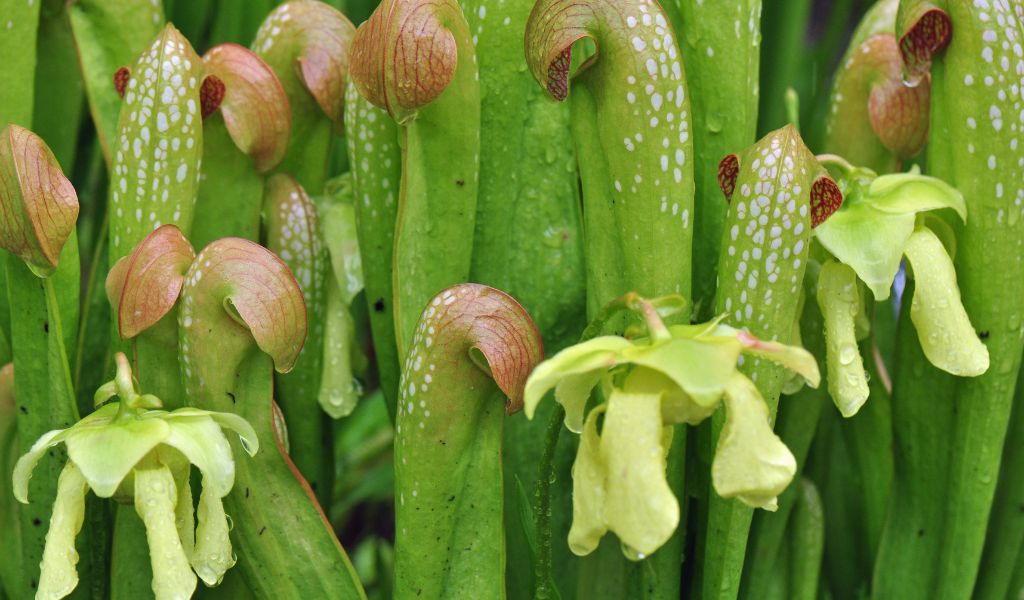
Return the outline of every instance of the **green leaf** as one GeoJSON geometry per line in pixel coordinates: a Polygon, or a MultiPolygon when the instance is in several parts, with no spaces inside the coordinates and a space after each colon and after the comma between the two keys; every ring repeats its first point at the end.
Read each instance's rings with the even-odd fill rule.
{"type": "Polygon", "coordinates": [[[691,284],[691,246],[694,211],[694,160],[690,105],[683,62],[675,36],[660,5],[637,0],[591,3],[582,9],[570,0],[543,0],[535,4],[526,28],[526,62],[536,81],[556,100],[570,98],[572,127],[582,184],[589,316],[593,317],[608,302],[632,290],[648,298],[676,293],[688,298],[691,284]],[[596,51],[584,61],[569,87],[573,46],[581,48],[591,43],[596,51]]]}
{"type": "Polygon", "coordinates": [[[6,28],[0,39],[0,55],[8,57],[9,61],[5,66],[4,84],[0,91],[0,124],[14,123],[26,127],[32,126],[36,57],[37,34],[39,22],[40,4],[26,2],[22,0],[3,0],[0,4],[0,13],[3,17],[0,26],[6,28]]]}
{"type": "Polygon", "coordinates": [[[175,224],[187,235],[191,227],[196,194],[200,177],[199,165],[202,154],[202,111],[206,110],[199,90],[205,85],[203,64],[188,42],[172,25],[167,25],[131,66],[118,122],[117,136],[114,148],[110,189],[110,264],[128,254],[153,230],[164,224],[175,224]]]}
{"type": "Polygon", "coordinates": [[[381,387],[387,399],[390,415],[394,418],[398,384],[401,374],[395,332],[394,300],[392,269],[402,162],[398,126],[388,114],[359,95],[351,80],[346,89],[345,128],[347,133],[348,157],[351,168],[352,203],[354,208],[358,242],[374,348],[381,387]]]}
{"type": "Polygon", "coordinates": [[[504,589],[504,497],[500,451],[504,416],[521,408],[527,376],[542,357],[541,341],[526,311],[508,295],[480,284],[462,284],[440,292],[428,305],[419,322],[404,369],[396,425],[395,452],[396,536],[395,549],[396,597],[457,598],[504,589]]]}
{"type": "Polygon", "coordinates": [[[335,132],[340,130],[345,84],[349,70],[347,59],[354,28],[346,17],[327,4],[302,0],[295,0],[281,4],[266,16],[251,45],[252,51],[273,70],[285,92],[291,112],[291,135],[285,157],[278,167],[279,172],[292,174],[311,194],[321,193],[327,176],[328,159],[335,132]]]}
{"type": "Polygon", "coordinates": [[[130,65],[160,32],[165,22],[162,3],[153,4],[150,0],[77,0],[69,5],[70,18],[92,118],[96,125],[97,135],[107,166],[112,164],[113,156],[118,148],[118,118],[123,102],[115,88],[113,78],[119,68],[130,65]]]}
{"type": "Polygon", "coordinates": [[[389,0],[381,4],[367,22],[360,26],[351,45],[351,77],[359,93],[373,104],[386,109],[402,130],[402,178],[395,231],[393,265],[395,332],[399,360],[406,355],[421,311],[439,290],[469,280],[478,190],[480,139],[480,87],[473,41],[465,18],[457,2],[450,0],[437,2],[389,0]],[[422,61],[419,52],[432,52],[436,60],[422,61]]]}
{"type": "Polygon", "coordinates": [[[0,131],[0,206],[2,213],[0,220],[0,247],[22,259],[39,277],[48,277],[56,271],[60,255],[68,239],[73,233],[79,210],[77,195],[69,180],[64,175],[55,157],[43,140],[32,132],[17,125],[10,124],[0,131]]]}

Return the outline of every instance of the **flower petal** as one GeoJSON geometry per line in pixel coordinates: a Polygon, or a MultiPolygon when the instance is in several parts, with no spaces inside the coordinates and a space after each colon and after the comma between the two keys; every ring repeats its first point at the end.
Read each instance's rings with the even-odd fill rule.
{"type": "Polygon", "coordinates": [[[58,479],[57,492],[46,537],[36,598],[55,599],[65,597],[75,589],[79,580],[76,568],[79,556],[75,548],[75,539],[83,524],[85,509],[85,496],[89,486],[76,465],[69,461],[63,469],[58,479]]]}
{"type": "MultiPolygon", "coordinates": [[[[524,391],[524,407],[527,417],[532,419],[536,406],[548,391],[567,376],[584,374],[595,370],[603,372],[621,362],[620,358],[623,351],[631,347],[632,343],[623,338],[615,336],[602,336],[568,347],[537,366],[529,376],[524,391]]],[[[566,425],[573,429],[570,424],[582,421],[582,408],[590,394],[590,389],[583,390],[582,381],[563,389],[556,399],[566,407],[566,425]]],[[[599,377],[593,381],[595,385],[599,377]]]]}
{"type": "Polygon", "coordinates": [[[860,311],[857,276],[851,268],[835,261],[829,260],[821,268],[818,281],[817,300],[823,316],[825,329],[829,392],[836,406],[844,417],[853,417],[868,398],[869,392],[866,375],[856,339],[855,317],[860,311]]]}
{"type": "Polygon", "coordinates": [[[883,175],[872,181],[868,191],[869,200],[872,206],[878,210],[890,214],[913,214],[946,208],[952,208],[966,223],[967,213],[965,200],[960,192],[939,178],[922,175],[916,167],[912,172],[883,175]]]}
{"type": "Polygon", "coordinates": [[[897,274],[906,241],[914,230],[915,217],[913,213],[886,213],[876,209],[870,203],[864,201],[850,204],[838,211],[814,231],[815,235],[821,243],[838,261],[850,266],[871,290],[876,300],[880,301],[888,298],[893,280],[897,274]]]}
{"type": "Polygon", "coordinates": [[[170,420],[185,417],[207,416],[212,419],[223,429],[234,431],[239,436],[242,447],[250,456],[255,456],[259,449],[259,441],[254,429],[243,417],[233,413],[201,410],[197,408],[185,407],[168,414],[166,419],[170,420]]]}
{"type": "Polygon", "coordinates": [[[235,466],[230,445],[218,424],[208,416],[180,418],[167,421],[170,431],[163,444],[175,448],[187,457],[190,462],[196,465],[203,475],[203,491],[215,494],[219,498],[224,497],[230,491],[234,481],[235,466]]]}
{"type": "Polygon", "coordinates": [[[731,381],[725,396],[726,410],[726,422],[721,432],[712,465],[712,478],[715,490],[722,497],[735,497],[751,507],[772,510],[777,509],[777,497],[790,483],[796,471],[796,462],[792,453],[770,427],[768,409],[756,387],[747,377],[737,373],[731,381]]]}
{"type": "Polygon", "coordinates": [[[122,481],[137,463],[168,436],[170,429],[164,421],[156,419],[141,419],[131,418],[122,422],[109,422],[96,427],[83,427],[81,422],[72,428],[65,441],[69,457],[79,468],[98,497],[107,498],[113,495],[122,481]]]}
{"type": "Polygon", "coordinates": [[[649,555],[663,545],[671,536],[679,523],[679,505],[666,480],[666,454],[663,445],[663,428],[661,418],[661,393],[630,392],[630,381],[626,380],[626,391],[614,388],[607,402],[608,407],[601,435],[601,453],[606,469],[606,489],[605,520],[609,529],[617,534],[624,545],[642,555],[649,555]]]}
{"type": "Polygon", "coordinates": [[[663,424],[671,424],[686,423],[692,425],[699,424],[712,414],[718,408],[717,404],[708,407],[696,403],[686,392],[682,390],[670,379],[662,373],[643,367],[637,367],[629,378],[629,388],[631,392],[661,394],[661,417],[663,424]]]}
{"type": "Polygon", "coordinates": [[[585,408],[593,389],[608,372],[600,369],[590,371],[566,376],[557,385],[555,389],[555,398],[565,409],[564,423],[567,429],[577,434],[582,431],[585,408]]]}
{"type": "Polygon", "coordinates": [[[736,337],[743,346],[743,352],[769,360],[778,364],[802,377],[812,388],[817,388],[820,383],[820,373],[815,357],[799,345],[789,345],[774,341],[763,340],[744,330],[736,330],[736,337]]]}
{"type": "Polygon", "coordinates": [[[157,600],[167,600],[189,598],[195,591],[197,579],[190,566],[179,537],[175,521],[175,506],[177,502],[177,495],[172,474],[165,465],[158,468],[135,470],[135,508],[145,525],[153,574],[152,587],[157,600]]]}
{"type": "Polygon", "coordinates": [[[35,467],[49,448],[65,440],[72,431],[81,428],[105,424],[117,410],[117,404],[111,404],[100,408],[82,419],[70,428],[62,430],[52,430],[42,435],[33,445],[27,453],[20,457],[15,466],[13,473],[13,483],[14,495],[19,502],[28,503],[28,484],[35,467]]]}
{"type": "Polygon", "coordinates": [[[594,408],[588,415],[581,434],[580,443],[572,469],[573,487],[573,521],[568,537],[568,544],[574,554],[584,556],[594,551],[607,530],[604,520],[605,506],[605,472],[597,429],[597,418],[606,411],[607,405],[603,404],[594,408]]]}
{"type": "Polygon", "coordinates": [[[34,468],[47,450],[65,439],[69,430],[64,430],[52,430],[42,435],[33,445],[30,450],[18,459],[13,472],[13,481],[14,495],[19,502],[28,504],[28,487],[34,468]]]}
{"type": "Polygon", "coordinates": [[[229,529],[221,498],[205,489],[205,478],[204,488],[201,493],[197,513],[199,523],[196,533],[196,545],[191,557],[192,566],[201,579],[209,586],[215,586],[219,584],[227,570],[236,563],[229,538],[229,529]]]}
{"type": "Polygon", "coordinates": [[[187,458],[179,451],[166,445],[162,445],[157,448],[157,452],[160,462],[168,467],[174,477],[175,485],[178,492],[177,502],[175,506],[175,524],[186,556],[191,556],[195,543],[195,532],[194,509],[190,484],[191,464],[187,458]]]}
{"type": "Polygon", "coordinates": [[[663,343],[633,346],[623,354],[624,362],[630,362],[662,373],[688,394],[697,404],[707,407],[717,406],[725,387],[735,370],[742,346],[734,337],[702,336],[698,339],[673,339],[663,343]]]}
{"type": "Polygon", "coordinates": [[[910,314],[917,331],[924,354],[933,365],[952,374],[960,376],[977,376],[987,371],[989,364],[988,350],[978,337],[962,304],[953,264],[940,240],[927,228],[919,227],[910,238],[906,247],[906,256],[913,270],[915,285],[910,314]]]}

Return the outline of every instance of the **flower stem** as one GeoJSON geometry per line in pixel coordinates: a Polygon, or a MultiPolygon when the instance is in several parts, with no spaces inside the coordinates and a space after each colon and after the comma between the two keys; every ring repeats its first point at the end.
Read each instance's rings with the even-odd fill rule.
{"type": "Polygon", "coordinates": [[[50,368],[57,367],[61,371],[56,375],[59,379],[59,384],[64,392],[60,401],[65,402],[74,421],[80,418],[76,398],[73,392],[73,387],[67,352],[64,341],[60,307],[57,300],[57,296],[52,277],[44,279],[44,290],[46,298],[50,342],[49,349],[50,368]]]}
{"type": "Polygon", "coordinates": [[[543,449],[537,479],[534,508],[537,550],[535,564],[535,583],[534,596],[535,600],[544,600],[558,597],[557,591],[554,587],[554,577],[552,565],[552,539],[551,516],[552,488],[555,478],[555,455],[565,413],[564,409],[559,403],[553,411],[545,432],[543,449]]]}

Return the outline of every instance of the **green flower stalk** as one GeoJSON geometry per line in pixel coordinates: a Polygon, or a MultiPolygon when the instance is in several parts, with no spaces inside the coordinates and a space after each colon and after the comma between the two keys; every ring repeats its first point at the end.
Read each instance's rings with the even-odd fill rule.
{"type": "Polygon", "coordinates": [[[907,495],[892,505],[876,572],[877,592],[905,597],[961,598],[970,596],[978,572],[1022,351],[1020,299],[1024,291],[1024,262],[1019,251],[1024,235],[1022,171],[1024,151],[1018,141],[1024,122],[1020,107],[1024,60],[1016,50],[1024,34],[1024,15],[1018,2],[932,2],[903,0],[897,19],[897,33],[906,70],[911,78],[932,72],[931,132],[928,154],[928,170],[962,192],[970,217],[959,234],[955,264],[963,304],[988,351],[992,368],[975,378],[952,380],[926,368],[908,349],[900,359],[916,382],[894,397],[897,473],[893,496],[907,495]],[[939,512],[915,517],[910,501],[916,492],[946,499],[939,512]],[[913,588],[893,576],[909,568],[921,574],[913,588]],[[929,531],[927,539],[909,544],[911,527],[929,531]],[[915,423],[928,419],[943,429],[918,428],[915,423]],[[923,379],[935,380],[935,391],[916,383],[923,379]]]}
{"type": "Polygon", "coordinates": [[[402,178],[395,232],[393,267],[395,329],[399,358],[406,354],[421,310],[440,289],[469,279],[477,198],[480,139],[480,86],[475,54],[466,19],[455,0],[427,3],[420,0],[390,0],[381,4],[356,33],[350,59],[351,78],[360,94],[376,106],[384,108],[401,127],[403,155],[402,178]]]}
{"type": "Polygon", "coordinates": [[[478,284],[461,284],[442,291],[430,301],[419,322],[404,365],[396,424],[395,453],[396,503],[395,598],[505,598],[505,547],[501,450],[504,417],[522,408],[523,388],[529,373],[542,358],[542,343],[530,317],[514,299],[498,290],[478,284]]]}
{"type": "Polygon", "coordinates": [[[191,226],[200,173],[203,133],[201,119],[215,111],[223,97],[224,83],[215,76],[206,76],[204,65],[187,40],[173,26],[168,25],[131,67],[119,70],[115,82],[124,99],[119,119],[110,186],[110,265],[125,256],[150,232],[163,224],[174,224],[187,233],[191,226]]]}
{"type": "Polygon", "coordinates": [[[576,143],[583,193],[589,315],[594,316],[605,304],[631,290],[648,297],[677,293],[689,297],[694,186],[690,104],[683,65],[675,38],[660,6],[649,0],[633,0],[618,4],[603,0],[581,5],[563,0],[542,0],[535,5],[526,29],[527,62],[536,80],[557,100],[568,98],[571,56],[576,43],[586,39],[596,44],[596,54],[585,61],[574,77],[571,101],[573,137],[576,143]]]}
{"type": "Polygon", "coordinates": [[[239,568],[255,598],[308,597],[366,598],[344,549],[339,545],[313,493],[287,455],[284,422],[273,402],[273,371],[288,372],[296,362],[306,336],[307,320],[302,293],[294,276],[283,261],[268,250],[246,239],[222,238],[204,248],[190,266],[181,289],[181,307],[178,313],[180,354],[189,400],[197,407],[236,413],[252,423],[261,440],[273,439],[278,443],[257,453],[253,459],[237,465],[235,490],[224,499],[226,509],[233,517],[232,542],[238,550],[239,568]]]}
{"type": "Polygon", "coordinates": [[[540,400],[554,387],[556,400],[565,408],[565,426],[582,436],[573,471],[573,524],[568,541],[573,552],[582,556],[594,551],[605,532],[611,530],[621,539],[626,556],[636,561],[654,552],[670,538],[679,521],[679,505],[666,480],[665,461],[674,423],[700,424],[724,404],[726,417],[712,466],[713,488],[723,497],[736,497],[749,506],[774,510],[778,494],[789,484],[797,467],[791,453],[771,430],[767,406],[753,382],[737,370],[744,357],[769,360],[793,371],[815,386],[820,378],[813,357],[802,349],[760,339],[721,323],[721,318],[701,325],[665,326],[652,305],[637,298],[628,301],[647,319],[647,335],[633,340],[615,336],[600,336],[564,350],[535,369],[527,382],[524,399],[527,416],[532,416],[540,400]],[[587,403],[594,387],[601,385],[608,400],[586,412],[587,403]],[[600,436],[597,430],[598,418],[604,415],[600,436]]]}
{"type": "Polygon", "coordinates": [[[0,590],[9,597],[16,597],[21,575],[21,534],[19,520],[19,507],[13,496],[13,483],[10,478],[19,453],[17,431],[17,410],[14,394],[13,363],[8,363],[0,369],[0,527],[5,532],[13,550],[9,555],[9,559],[0,565],[0,590]]]}
{"type": "Polygon", "coordinates": [[[969,377],[981,375],[989,368],[988,351],[978,338],[962,305],[951,258],[933,228],[938,228],[941,236],[949,232],[945,222],[930,213],[950,208],[965,222],[967,218],[966,206],[960,193],[938,179],[920,175],[916,169],[909,173],[878,176],[866,169],[856,169],[830,158],[845,174],[841,179],[845,200],[841,209],[814,231],[816,237],[838,262],[829,260],[822,266],[817,296],[825,321],[830,392],[841,413],[847,417],[854,416],[868,397],[868,386],[855,331],[855,318],[863,309],[858,280],[866,284],[876,301],[886,300],[902,259],[906,256],[915,283],[910,313],[925,355],[934,366],[955,375],[969,377]]]}
{"type": "Polygon", "coordinates": [[[824,151],[842,156],[851,163],[884,174],[898,170],[903,161],[917,154],[924,145],[928,131],[931,78],[926,73],[911,83],[904,81],[902,60],[894,31],[899,0],[881,0],[872,7],[858,25],[837,73],[831,96],[824,146],[824,151]]]}
{"type": "Polygon", "coordinates": [[[278,78],[266,63],[246,48],[235,44],[222,44],[212,48],[202,56],[206,72],[225,83],[224,97],[218,109],[203,121],[203,166],[194,222],[190,237],[199,248],[218,238],[231,236],[257,240],[260,232],[260,219],[265,175],[283,161],[291,135],[291,114],[287,96],[278,78]]]}
{"type": "Polygon", "coordinates": [[[162,411],[160,398],[138,391],[126,356],[118,353],[116,378],[97,390],[96,404],[105,403],[116,395],[119,401],[108,403],[69,428],[45,433],[17,463],[13,476],[16,499],[28,503],[28,484],[35,466],[47,451],[61,442],[67,447],[68,460],[61,473],[44,551],[37,598],[63,598],[77,587],[75,539],[84,519],[85,493],[91,489],[97,496],[132,503],[145,523],[153,571],[153,592],[158,600],[192,596],[199,576],[208,585],[216,585],[234,562],[222,500],[234,483],[234,457],[222,428],[237,432],[244,448],[252,455],[258,450],[258,441],[252,427],[238,415],[185,408],[170,412],[162,411]],[[203,475],[197,514],[198,526],[194,528],[193,507],[188,473],[193,463],[203,475]]]}
{"type": "MultiPolygon", "coordinates": [[[[0,131],[0,246],[9,253],[6,262],[6,284],[9,303],[13,361],[19,375],[15,383],[15,398],[20,398],[17,419],[17,430],[21,451],[27,450],[30,443],[48,430],[69,426],[78,420],[78,411],[70,376],[67,347],[73,343],[78,311],[78,247],[74,235],[79,206],[75,190],[61,171],[53,154],[39,136],[17,125],[11,124],[0,131]]],[[[37,583],[44,542],[42,530],[32,525],[49,518],[60,468],[59,455],[42,462],[43,475],[32,484],[32,491],[37,503],[20,511],[22,570],[19,594],[29,595],[37,583]]]]}
{"type": "Polygon", "coordinates": [[[298,182],[290,176],[278,173],[267,179],[263,212],[267,248],[279,255],[295,276],[303,295],[310,327],[307,333],[307,338],[292,370],[287,373],[279,373],[275,378],[278,403],[288,424],[290,456],[325,506],[329,497],[330,445],[327,441],[321,407],[317,401],[321,382],[326,291],[329,264],[316,207],[298,182]]]}
{"type": "Polygon", "coordinates": [[[328,160],[336,134],[341,131],[349,49],[355,29],[346,17],[328,4],[312,0],[294,0],[280,5],[267,16],[253,40],[252,49],[276,74],[286,94],[291,111],[291,133],[285,157],[276,170],[293,175],[304,188],[314,194],[322,192],[328,173],[328,160]]]}
{"type": "MultiPolygon", "coordinates": [[[[843,198],[840,189],[807,148],[795,127],[789,125],[767,135],[743,152],[726,156],[719,166],[719,184],[730,204],[721,248],[716,311],[725,314],[729,322],[763,339],[789,343],[794,334],[804,274],[808,261],[811,232],[839,208],[843,198]]],[[[701,586],[704,596],[717,598],[735,597],[738,592],[752,513],[748,508],[711,496],[709,501],[707,530],[705,534],[701,586]]],[[[787,376],[777,365],[756,359],[741,367],[763,396],[772,419],[787,376]]],[[[727,429],[717,417],[712,424],[712,443],[716,442],[727,429]]]]}

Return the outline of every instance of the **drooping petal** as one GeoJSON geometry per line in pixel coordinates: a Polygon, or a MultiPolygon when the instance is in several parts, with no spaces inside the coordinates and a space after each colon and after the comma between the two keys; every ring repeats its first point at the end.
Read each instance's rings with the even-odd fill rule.
{"type": "Polygon", "coordinates": [[[682,390],[669,388],[669,391],[665,391],[662,397],[661,413],[664,424],[678,424],[683,423],[691,425],[698,425],[713,414],[718,405],[708,407],[694,402],[692,398],[682,390]]]}
{"type": "Polygon", "coordinates": [[[574,554],[584,556],[594,551],[607,530],[604,519],[605,509],[605,471],[597,429],[597,419],[607,408],[607,404],[602,404],[591,411],[587,417],[580,439],[580,443],[572,469],[573,487],[573,521],[568,537],[568,544],[574,554]]]}
{"type": "Polygon", "coordinates": [[[221,498],[205,489],[206,482],[204,477],[204,488],[201,493],[197,510],[198,524],[195,549],[191,556],[191,564],[201,579],[209,586],[215,586],[219,584],[227,570],[236,563],[229,538],[229,529],[221,498]]]}
{"type": "Polygon", "coordinates": [[[888,298],[893,280],[897,274],[905,245],[914,228],[915,218],[913,213],[883,213],[864,201],[852,203],[837,212],[814,231],[821,243],[836,259],[852,268],[871,290],[876,300],[880,301],[888,298]]]}
{"type": "MultiPolygon", "coordinates": [[[[577,375],[599,370],[603,372],[619,363],[622,352],[632,344],[623,338],[614,336],[601,336],[567,348],[537,366],[529,376],[524,391],[524,409],[528,418],[532,418],[537,405],[547,392],[561,380],[571,375],[577,375]]],[[[582,422],[582,410],[591,389],[584,389],[578,382],[563,389],[556,399],[566,408],[566,426],[577,432],[580,426],[571,424],[582,422]]]]}
{"type": "Polygon", "coordinates": [[[636,345],[625,352],[623,361],[643,366],[662,373],[688,394],[697,404],[707,407],[716,406],[736,366],[741,349],[739,341],[731,337],[703,336],[699,340],[675,338],[662,344],[636,345]]]}
{"type": "Polygon", "coordinates": [[[215,421],[221,428],[230,430],[238,434],[243,447],[250,456],[254,456],[259,451],[259,441],[254,429],[243,417],[233,413],[208,411],[196,408],[186,407],[174,411],[165,418],[171,420],[183,417],[190,417],[207,416],[215,421]]]}
{"type": "MultiPolygon", "coordinates": [[[[631,391],[628,379],[624,390],[614,388],[607,402],[608,407],[601,435],[601,454],[605,466],[606,480],[605,520],[609,529],[616,533],[625,546],[642,555],[650,555],[670,538],[679,522],[679,505],[666,480],[666,463],[661,415],[661,393],[637,392],[631,391]]],[[[643,376],[643,371],[638,371],[629,377],[643,376]]]]}
{"type": "Polygon", "coordinates": [[[79,580],[76,568],[79,556],[75,548],[75,539],[80,530],[84,520],[85,500],[88,484],[79,469],[70,460],[62,471],[58,480],[57,493],[46,538],[36,599],[58,599],[67,596],[77,585],[79,580]]]}
{"type": "Polygon", "coordinates": [[[175,519],[175,506],[177,502],[177,495],[172,474],[166,467],[135,469],[135,508],[145,525],[153,574],[152,587],[156,600],[177,600],[191,597],[197,585],[197,579],[190,566],[178,534],[175,519]]]}
{"type": "Polygon", "coordinates": [[[565,410],[564,423],[567,429],[578,434],[582,431],[586,405],[593,389],[608,372],[600,369],[565,376],[555,387],[555,397],[565,410]]]}
{"type": "Polygon", "coordinates": [[[34,469],[48,449],[56,445],[65,439],[67,430],[53,430],[46,433],[37,440],[26,454],[22,455],[16,463],[13,473],[13,481],[14,495],[19,502],[28,504],[28,486],[34,469]]]}
{"type": "Polygon", "coordinates": [[[113,422],[97,427],[80,427],[81,423],[73,428],[65,441],[69,457],[80,469],[97,497],[108,498],[113,495],[122,481],[137,463],[166,438],[170,430],[169,426],[161,420],[153,419],[146,420],[131,418],[122,422],[113,422]]]}
{"type": "Polygon", "coordinates": [[[965,223],[967,219],[967,210],[965,200],[959,191],[940,179],[920,174],[916,167],[912,172],[882,175],[872,181],[868,193],[871,205],[878,210],[890,214],[913,214],[946,208],[952,208],[965,223]]]}
{"type": "Polygon", "coordinates": [[[696,403],[686,392],[681,389],[670,379],[662,373],[643,367],[638,367],[629,379],[630,392],[641,393],[661,394],[661,417],[663,424],[668,425],[682,423],[693,425],[699,424],[712,414],[717,408],[718,404],[707,406],[696,403]]]}
{"type": "Polygon", "coordinates": [[[197,466],[203,475],[203,491],[215,494],[219,498],[227,495],[234,483],[235,465],[230,446],[219,425],[208,416],[203,417],[179,418],[167,421],[170,431],[163,444],[175,448],[187,457],[189,461],[197,466]]]}
{"type": "Polygon", "coordinates": [[[37,440],[26,454],[20,457],[15,466],[13,473],[13,481],[14,495],[19,502],[28,503],[28,484],[34,469],[48,449],[65,440],[73,430],[95,424],[106,423],[117,411],[117,407],[114,403],[100,408],[84,418],[71,428],[63,430],[53,430],[46,433],[37,440]]]}
{"type": "Polygon", "coordinates": [[[795,344],[783,344],[777,341],[763,340],[744,330],[736,330],[736,336],[742,345],[744,353],[764,358],[780,365],[802,377],[810,386],[816,388],[820,383],[820,374],[817,363],[813,355],[803,348],[795,344]]]}
{"type": "Polygon", "coordinates": [[[767,406],[753,383],[740,373],[736,373],[731,381],[725,396],[726,410],[726,422],[721,432],[712,465],[712,477],[715,490],[722,497],[735,497],[750,507],[777,510],[777,497],[790,483],[796,471],[796,462],[794,456],[771,428],[767,406]]]}
{"type": "Polygon", "coordinates": [[[195,522],[194,509],[190,484],[191,464],[188,459],[178,450],[166,445],[162,445],[157,448],[158,460],[168,467],[174,477],[175,486],[178,491],[177,502],[175,506],[175,524],[186,556],[191,556],[195,545],[195,522]]]}
{"type": "Polygon", "coordinates": [[[818,279],[817,300],[824,319],[828,370],[829,374],[828,382],[829,392],[843,417],[853,417],[870,395],[862,359],[857,345],[855,319],[860,310],[860,302],[857,287],[857,276],[851,268],[843,264],[830,260],[822,266],[818,279]]]}
{"type": "Polygon", "coordinates": [[[910,314],[917,331],[924,354],[933,365],[952,374],[960,376],[977,376],[987,371],[989,364],[988,350],[978,337],[962,304],[953,264],[940,240],[927,227],[919,227],[909,239],[906,248],[906,256],[913,270],[915,285],[910,314]]]}

